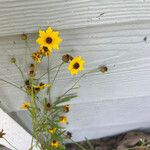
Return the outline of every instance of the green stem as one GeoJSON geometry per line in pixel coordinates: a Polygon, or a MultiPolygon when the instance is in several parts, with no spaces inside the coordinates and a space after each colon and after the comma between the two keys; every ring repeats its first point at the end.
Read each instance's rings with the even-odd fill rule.
{"type": "Polygon", "coordinates": [[[63,61],[59,66],[57,71],[53,80],[52,85],[52,87],[56,79],[61,67],[64,63],[63,61]]]}
{"type": "Polygon", "coordinates": [[[15,87],[26,93],[26,91],[25,91],[20,87],[19,87],[13,83],[10,82],[0,78],[0,80],[15,87]]]}
{"type": "Polygon", "coordinates": [[[76,86],[76,85],[86,74],[87,73],[84,74],[74,83],[72,87],[67,90],[61,97],[63,97],[76,86]]]}
{"type": "Polygon", "coordinates": [[[71,141],[83,150],[88,150],[76,142],[74,140],[70,139],[71,141]]]}
{"type": "MultiPolygon", "coordinates": [[[[50,86],[50,58],[48,56],[48,83],[50,86]]],[[[48,87],[48,92],[47,90],[49,98],[49,103],[50,101],[50,87],[48,87]]]]}
{"type": "MultiPolygon", "coordinates": [[[[39,80],[47,74],[48,74],[49,71],[46,72],[37,79],[39,80]]],[[[55,69],[61,65],[58,65],[54,67],[50,69],[49,70],[51,71],[55,69]]]]}
{"type": "Polygon", "coordinates": [[[10,146],[16,150],[19,150],[13,146],[7,139],[3,137],[3,138],[10,146]]]}
{"type": "Polygon", "coordinates": [[[76,85],[85,75],[99,71],[96,69],[89,71],[81,75],[78,80],[74,83],[72,87],[67,90],[61,97],[65,96],[68,92],[72,90],[76,85]]]}
{"type": "Polygon", "coordinates": [[[28,49],[30,54],[31,54],[31,50],[29,44],[27,40],[25,40],[25,45],[27,50],[28,49]]]}
{"type": "Polygon", "coordinates": [[[17,65],[17,63],[14,63],[17,68],[20,72],[23,79],[24,80],[25,80],[24,75],[20,67],[20,66],[17,65]]]}

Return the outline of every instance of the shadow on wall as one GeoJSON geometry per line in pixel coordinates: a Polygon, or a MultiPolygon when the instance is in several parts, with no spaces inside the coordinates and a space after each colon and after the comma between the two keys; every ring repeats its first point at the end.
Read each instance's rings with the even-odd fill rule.
{"type": "Polygon", "coordinates": [[[12,150],[2,145],[0,145],[0,150],[12,150]]]}

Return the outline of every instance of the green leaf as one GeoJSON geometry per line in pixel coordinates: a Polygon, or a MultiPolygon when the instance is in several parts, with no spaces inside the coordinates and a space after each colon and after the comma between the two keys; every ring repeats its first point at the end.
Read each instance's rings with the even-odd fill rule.
{"type": "Polygon", "coordinates": [[[90,149],[90,150],[94,150],[94,148],[90,141],[86,138],[85,137],[86,141],[86,142],[88,146],[90,149]]]}
{"type": "Polygon", "coordinates": [[[58,105],[58,104],[70,101],[72,99],[77,97],[77,94],[75,93],[73,93],[62,97],[58,97],[54,104],[54,105],[58,105]]]}

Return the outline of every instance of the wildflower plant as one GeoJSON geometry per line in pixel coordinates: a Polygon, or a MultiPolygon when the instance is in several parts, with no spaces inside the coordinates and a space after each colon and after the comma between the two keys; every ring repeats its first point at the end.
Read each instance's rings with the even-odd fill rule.
{"type": "MultiPolygon", "coordinates": [[[[66,126],[69,121],[65,113],[69,113],[70,108],[69,101],[72,99],[77,97],[76,93],[72,92],[78,82],[87,74],[92,73],[98,70],[98,69],[83,73],[71,87],[65,92],[61,95],[59,95],[54,102],[51,101],[51,97],[50,93],[61,67],[66,65],[66,70],[70,71],[70,75],[76,75],[84,70],[85,60],[80,56],[72,56],[68,54],[63,55],[60,65],[55,66],[54,68],[50,68],[50,60],[52,56],[52,52],[59,49],[59,45],[62,41],[58,31],[54,31],[51,27],[48,27],[46,31],[42,30],[39,30],[39,36],[36,41],[39,45],[39,49],[31,54],[31,57],[33,61],[29,66],[26,78],[20,67],[18,66],[16,58],[11,58],[11,62],[16,65],[20,72],[24,80],[24,84],[21,88],[12,83],[1,79],[1,80],[10,84],[20,89],[25,92],[28,98],[20,107],[21,109],[26,110],[29,114],[32,120],[32,134],[33,138],[32,138],[30,150],[31,150],[35,147],[39,147],[42,150],[65,150],[65,143],[68,139],[75,143],[80,149],[86,150],[87,149],[72,140],[72,133],[66,130],[66,126]],[[39,64],[43,63],[44,58],[48,61],[48,67],[47,72],[43,74],[39,79],[38,77],[38,72],[39,64]],[[50,71],[57,68],[56,74],[51,82],[50,75],[50,71]],[[43,76],[47,75],[47,84],[41,81],[43,76]],[[40,94],[44,95],[41,99],[40,94]],[[35,138],[36,144],[33,143],[35,138]]],[[[24,33],[20,39],[27,41],[27,37],[24,33]]]]}

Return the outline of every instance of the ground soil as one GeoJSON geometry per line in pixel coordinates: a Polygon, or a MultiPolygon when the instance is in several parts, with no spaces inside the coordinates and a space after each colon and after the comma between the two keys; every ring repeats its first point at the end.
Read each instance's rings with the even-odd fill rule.
{"type": "MultiPolygon", "coordinates": [[[[150,150],[150,146],[149,149],[146,145],[146,147],[137,147],[137,146],[141,140],[149,141],[150,139],[150,134],[138,131],[134,131],[126,133],[111,137],[104,138],[92,140],[90,141],[92,144],[94,148],[94,150],[150,150]]],[[[67,150],[79,150],[81,149],[73,144],[68,144],[67,146],[67,150]]],[[[84,142],[80,142],[81,145],[85,146],[87,144],[84,142]]],[[[87,148],[87,150],[91,150],[89,149],[87,148]]]]}

